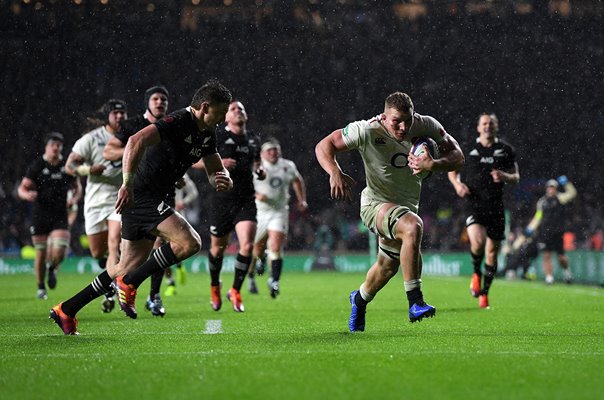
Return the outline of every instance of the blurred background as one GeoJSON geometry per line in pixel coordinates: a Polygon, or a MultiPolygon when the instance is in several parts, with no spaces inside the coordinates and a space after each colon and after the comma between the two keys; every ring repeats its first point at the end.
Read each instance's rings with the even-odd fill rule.
{"type": "MultiPolygon", "coordinates": [[[[417,113],[435,116],[465,149],[476,137],[476,121],[481,112],[495,112],[500,120],[500,136],[515,147],[522,179],[517,186],[507,188],[506,197],[512,231],[526,226],[547,180],[564,174],[577,186],[579,197],[568,206],[566,222],[571,239],[566,245],[579,249],[602,249],[604,179],[600,152],[604,147],[604,3],[597,0],[396,0],[283,0],[154,0],[0,0],[0,50],[3,92],[0,114],[0,255],[18,254],[29,242],[30,204],[17,200],[14,193],[29,163],[44,152],[43,136],[50,131],[61,131],[66,137],[64,156],[68,155],[75,140],[92,128],[88,121],[109,97],[127,100],[129,117],[144,113],[143,94],[148,87],[161,83],[170,90],[170,111],[187,106],[195,90],[210,78],[219,78],[245,105],[249,115],[248,127],[265,137],[274,136],[282,142],[283,157],[294,160],[306,181],[310,211],[302,215],[292,210],[288,251],[313,251],[318,237],[334,251],[367,252],[368,241],[359,218],[359,195],[352,204],[330,200],[328,178],[316,161],[313,148],[321,138],[351,121],[370,118],[382,112],[384,98],[391,92],[402,90],[412,96],[417,113]]],[[[425,224],[424,249],[438,251],[455,251],[469,248],[464,232],[465,202],[458,199],[445,174],[436,174],[424,182],[420,212],[425,224]]],[[[201,192],[199,205],[186,215],[201,234],[207,249],[207,178],[192,172],[201,192]]],[[[363,166],[359,154],[351,153],[339,157],[344,170],[357,180],[357,195],[364,187],[363,166]]],[[[84,233],[81,215],[74,227],[72,249],[75,254],[88,254],[78,237],[84,233]]]]}

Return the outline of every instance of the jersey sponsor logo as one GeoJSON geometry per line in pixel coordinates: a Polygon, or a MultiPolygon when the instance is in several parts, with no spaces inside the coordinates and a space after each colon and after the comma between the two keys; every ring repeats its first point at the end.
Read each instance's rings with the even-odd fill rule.
{"type": "Polygon", "coordinates": [[[479,152],[475,149],[474,149],[468,154],[471,156],[479,156],[479,152]]]}
{"type": "Polygon", "coordinates": [[[505,156],[505,153],[503,149],[495,149],[493,153],[493,156],[496,157],[501,157],[505,156]]]}
{"type": "Polygon", "coordinates": [[[56,172],[58,173],[54,173],[50,175],[50,178],[55,180],[59,180],[63,178],[63,174],[60,172],[56,172]]]}
{"type": "Polygon", "coordinates": [[[402,168],[407,166],[408,165],[408,161],[407,159],[408,155],[404,153],[396,153],[392,156],[391,161],[391,165],[396,168],[402,168]]]}
{"type": "Polygon", "coordinates": [[[203,149],[197,148],[192,148],[189,154],[190,155],[196,157],[201,157],[203,152],[203,149]]]}
{"type": "Polygon", "coordinates": [[[386,145],[386,140],[384,138],[378,137],[376,139],[375,137],[374,144],[377,145],[386,145]]]}
{"type": "Polygon", "coordinates": [[[190,134],[189,136],[187,136],[184,140],[184,142],[191,144],[192,143],[192,139],[190,134]]]}
{"type": "Polygon", "coordinates": [[[246,146],[237,146],[235,151],[247,154],[249,153],[249,148],[246,146]]]}
{"type": "Polygon", "coordinates": [[[480,162],[481,163],[493,164],[494,162],[494,158],[489,156],[490,157],[481,157],[480,162]]]}
{"type": "Polygon", "coordinates": [[[42,174],[47,175],[51,174],[50,173],[50,170],[48,168],[44,168],[42,171],[42,174]]]}
{"type": "Polygon", "coordinates": [[[235,143],[235,142],[232,138],[228,138],[225,142],[225,144],[230,145],[234,145],[235,143]]]}

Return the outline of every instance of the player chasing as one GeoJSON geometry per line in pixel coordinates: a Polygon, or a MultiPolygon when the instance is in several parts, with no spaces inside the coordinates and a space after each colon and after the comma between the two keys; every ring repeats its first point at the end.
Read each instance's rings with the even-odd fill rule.
{"type": "MultiPolygon", "coordinates": [[[[106,144],[119,130],[123,122],[127,117],[127,110],[125,101],[114,99],[109,99],[100,110],[105,124],[83,135],[74,145],[66,163],[66,171],[70,174],[76,176],[87,176],[87,182],[85,190],[84,205],[85,230],[87,235],[92,257],[96,259],[103,270],[108,266],[113,266],[117,263],[121,236],[121,218],[115,211],[114,207],[118,191],[122,182],[121,162],[113,162],[106,160],[103,156],[103,150],[106,144]]],[[[115,305],[113,288],[109,288],[101,305],[102,311],[106,313],[111,312],[115,305]]]]}
{"type": "Polygon", "coordinates": [[[452,171],[448,173],[448,177],[458,196],[463,198],[467,198],[470,206],[470,214],[466,220],[466,226],[471,248],[470,253],[474,271],[471,278],[470,291],[472,296],[478,298],[479,308],[489,308],[489,292],[497,270],[497,260],[501,246],[501,242],[505,237],[505,219],[503,199],[503,191],[505,184],[516,184],[520,178],[514,150],[509,144],[498,137],[499,126],[497,117],[493,114],[483,113],[479,117],[476,129],[479,135],[468,154],[465,167],[460,171],[452,171]],[[484,277],[482,271],[482,263],[486,255],[484,277]]]}
{"type": "Polygon", "coordinates": [[[46,135],[44,153],[30,165],[17,190],[20,199],[33,203],[33,216],[30,230],[35,251],[34,268],[38,287],[36,297],[43,300],[47,299],[45,280],[46,274],[48,279],[47,283],[50,289],[55,289],[57,282],[57,274],[60,264],[63,260],[70,240],[70,233],[68,228],[67,209],[77,203],[81,196],[81,187],[79,181],[66,173],[62,155],[64,139],[62,133],[52,132],[46,135]],[[70,191],[73,195],[67,200],[70,191]]]}
{"type": "Polygon", "coordinates": [[[251,264],[248,279],[248,287],[251,293],[259,293],[254,279],[255,261],[264,254],[268,244],[268,257],[270,264],[270,271],[271,275],[267,280],[270,296],[275,299],[280,292],[280,278],[283,267],[283,252],[289,225],[289,204],[290,194],[289,189],[291,184],[296,196],[298,210],[302,212],[307,210],[306,193],[304,181],[293,161],[288,160],[281,157],[281,146],[274,138],[262,144],[261,151],[262,167],[266,175],[265,179],[261,180],[256,177],[253,182],[256,194],[257,218],[258,224],[254,244],[253,254],[254,258],[251,264]]]}
{"type": "Polygon", "coordinates": [[[424,301],[421,276],[422,260],[420,248],[423,232],[423,222],[417,214],[422,181],[417,175],[427,171],[449,171],[458,169],[464,164],[464,156],[456,140],[444,130],[443,126],[434,118],[416,113],[411,99],[406,93],[394,92],[386,98],[383,113],[369,120],[353,122],[342,129],[337,129],[318,143],[315,150],[320,165],[330,176],[331,198],[352,200],[353,178],[342,171],[336,159],[336,153],[357,149],[363,158],[366,180],[366,186],[361,195],[361,218],[366,227],[379,236],[379,249],[376,262],[372,265],[359,289],[350,293],[351,312],[348,325],[351,332],[364,331],[367,305],[397,272],[401,265],[407,299],[409,306],[408,316],[411,322],[434,316],[437,309],[424,301]],[[434,159],[426,149],[424,154],[417,156],[409,153],[415,139],[426,136],[431,137],[439,146],[440,158],[434,159]]]}
{"type": "Polygon", "coordinates": [[[196,91],[189,107],[174,112],[163,119],[142,129],[128,140],[123,157],[123,183],[120,188],[115,206],[116,212],[122,214],[122,251],[119,264],[110,266],[95,278],[92,283],[68,300],[53,307],[49,314],[66,335],[78,334],[76,314],[84,306],[110,289],[113,279],[116,278],[120,308],[131,318],[137,318],[135,304],[137,289],[147,277],[197,253],[201,247],[201,240],[198,234],[184,218],[165,202],[166,197],[174,191],[174,183],[196,162],[203,159],[210,184],[218,191],[231,190],[233,183],[216,150],[216,126],[223,121],[232,97],[230,91],[217,81],[209,81],[196,91]],[[161,237],[167,242],[149,255],[157,236],[161,237]]]}

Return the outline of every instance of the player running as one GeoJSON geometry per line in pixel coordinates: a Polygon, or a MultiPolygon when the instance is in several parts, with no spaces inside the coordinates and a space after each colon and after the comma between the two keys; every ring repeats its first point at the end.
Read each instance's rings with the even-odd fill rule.
{"type": "Polygon", "coordinates": [[[409,316],[411,323],[436,314],[436,308],[424,302],[421,277],[422,261],[420,248],[423,232],[423,222],[417,214],[422,181],[417,175],[424,171],[450,171],[461,167],[465,159],[456,140],[444,130],[443,126],[434,118],[416,113],[411,99],[406,93],[394,92],[386,98],[383,113],[369,120],[353,122],[342,129],[337,129],[318,143],[315,150],[320,165],[330,175],[331,198],[352,200],[353,178],[343,172],[336,159],[336,153],[357,150],[361,155],[365,166],[366,186],[361,195],[361,219],[367,228],[379,236],[379,249],[377,260],[369,270],[360,288],[350,293],[351,313],[348,326],[351,332],[364,331],[365,325],[366,306],[396,273],[401,265],[406,294],[409,305],[409,316]],[[414,140],[429,135],[439,146],[441,158],[433,159],[427,151],[419,157],[409,153],[414,140]]]}

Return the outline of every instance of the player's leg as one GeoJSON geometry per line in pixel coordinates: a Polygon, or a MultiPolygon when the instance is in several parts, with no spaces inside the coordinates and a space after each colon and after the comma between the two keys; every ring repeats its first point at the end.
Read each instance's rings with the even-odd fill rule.
{"type": "Polygon", "coordinates": [[[501,241],[488,237],[486,242],[485,251],[486,255],[485,266],[484,280],[481,292],[479,298],[479,306],[482,308],[488,308],[489,306],[488,296],[490,288],[495,277],[498,265],[497,264],[497,259],[501,246],[501,241]]]}
{"type": "Polygon", "coordinates": [[[232,302],[234,311],[239,312],[243,312],[244,308],[241,297],[241,289],[252,260],[252,255],[253,243],[256,232],[256,222],[254,216],[254,220],[242,220],[237,222],[235,226],[235,230],[239,244],[239,250],[236,259],[234,269],[234,277],[233,284],[226,297],[232,302]]]}
{"type": "Polygon", "coordinates": [[[470,250],[471,260],[473,267],[473,272],[470,287],[470,292],[473,297],[479,297],[481,291],[482,269],[482,264],[485,254],[485,246],[487,237],[486,232],[486,228],[481,224],[477,223],[475,217],[471,216],[466,220],[466,227],[470,244],[470,250]]]}
{"type": "MultiPolygon", "coordinates": [[[[160,270],[152,274],[150,278],[150,291],[146,301],[145,308],[151,312],[153,316],[165,316],[165,309],[162,302],[160,293],[161,285],[165,271],[170,270],[170,268],[166,268],[166,270],[160,270]]],[[[155,250],[159,248],[164,242],[160,237],[157,237],[154,243],[153,249],[155,250]]]]}
{"type": "Polygon", "coordinates": [[[46,263],[48,244],[48,234],[36,234],[32,236],[32,240],[35,250],[34,269],[36,277],[37,287],[37,298],[43,300],[47,299],[47,293],[45,283],[46,267],[46,263]]]}
{"type": "Polygon", "coordinates": [[[255,279],[255,274],[258,272],[259,276],[263,274],[264,270],[257,272],[257,263],[261,261],[266,248],[268,237],[268,225],[270,221],[270,217],[268,213],[264,212],[257,212],[257,218],[256,231],[254,239],[254,244],[252,252],[252,258],[248,272],[248,291],[253,294],[258,294],[258,288],[255,279]]]}
{"type": "Polygon", "coordinates": [[[553,284],[554,282],[553,270],[552,257],[552,251],[547,249],[543,251],[543,269],[545,276],[545,283],[548,284],[553,284]]]}
{"type": "Polygon", "coordinates": [[[556,238],[555,249],[557,256],[558,262],[562,270],[564,282],[568,284],[572,283],[573,277],[571,271],[569,267],[569,261],[567,256],[565,252],[563,241],[563,234],[559,234],[556,238]]]}
{"type": "Polygon", "coordinates": [[[61,263],[64,259],[70,240],[70,232],[65,229],[55,229],[50,234],[50,246],[47,257],[48,271],[48,285],[50,289],[54,289],[57,284],[57,273],[61,263]]]}
{"type": "Polygon", "coordinates": [[[225,250],[230,240],[230,234],[224,234],[226,235],[219,236],[211,235],[211,242],[208,254],[208,264],[211,282],[211,308],[216,311],[220,310],[222,303],[220,274],[222,269],[225,250]]]}
{"type": "Polygon", "coordinates": [[[364,331],[365,327],[365,317],[367,304],[372,301],[375,296],[397,273],[400,264],[399,255],[400,242],[380,238],[378,257],[376,261],[368,271],[365,280],[358,289],[351,292],[349,298],[351,306],[351,312],[349,320],[349,329],[351,332],[364,331]]]}
{"type": "Polygon", "coordinates": [[[257,238],[254,244],[252,254],[252,260],[248,272],[248,288],[250,293],[254,294],[258,294],[258,288],[255,281],[255,276],[257,272],[257,263],[261,261],[262,256],[265,252],[268,238],[268,233],[261,237],[258,236],[258,229],[257,231],[256,238],[257,238]]]}
{"type": "Polygon", "coordinates": [[[273,230],[268,231],[269,236],[268,245],[268,258],[270,266],[270,273],[271,275],[268,281],[269,289],[271,297],[274,298],[280,293],[280,282],[279,284],[283,266],[283,247],[286,240],[286,236],[285,232],[273,230]]]}

